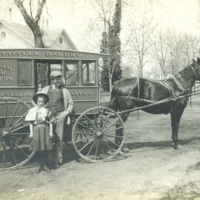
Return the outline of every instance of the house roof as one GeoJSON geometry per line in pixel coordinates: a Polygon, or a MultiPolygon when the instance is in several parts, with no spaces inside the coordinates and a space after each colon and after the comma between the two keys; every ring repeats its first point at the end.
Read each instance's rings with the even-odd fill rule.
{"type": "MultiPolygon", "coordinates": [[[[0,25],[1,23],[4,25],[9,29],[13,31],[16,34],[21,37],[29,43],[33,45],[34,47],[34,37],[32,32],[30,28],[26,25],[19,24],[11,22],[10,22],[3,20],[0,19],[0,25]]],[[[44,35],[43,36],[45,47],[51,47],[56,40],[57,39],[62,35],[64,35],[69,43],[73,50],[77,50],[77,48],[65,30],[66,29],[57,29],[53,30],[42,30],[44,35]]]]}

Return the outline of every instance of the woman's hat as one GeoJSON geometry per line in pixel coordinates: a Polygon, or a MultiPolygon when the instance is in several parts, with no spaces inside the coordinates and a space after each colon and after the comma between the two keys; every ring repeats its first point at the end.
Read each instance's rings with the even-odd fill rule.
{"type": "Polygon", "coordinates": [[[39,91],[41,92],[37,92],[35,95],[35,97],[34,95],[32,99],[36,104],[37,102],[37,98],[41,96],[42,98],[43,96],[45,100],[45,104],[49,102],[49,98],[47,94],[43,92],[39,91]]]}

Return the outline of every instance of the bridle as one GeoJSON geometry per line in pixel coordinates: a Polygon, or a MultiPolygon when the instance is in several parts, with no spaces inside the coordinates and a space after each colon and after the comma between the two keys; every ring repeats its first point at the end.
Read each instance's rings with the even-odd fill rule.
{"type": "Polygon", "coordinates": [[[197,80],[200,76],[200,74],[197,74],[193,66],[194,65],[190,65],[191,68],[195,75],[195,76],[197,80]]]}

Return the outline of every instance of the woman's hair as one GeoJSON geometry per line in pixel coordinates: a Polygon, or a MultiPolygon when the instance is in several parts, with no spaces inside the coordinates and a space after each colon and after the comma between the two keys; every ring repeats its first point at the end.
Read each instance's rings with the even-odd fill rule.
{"type": "Polygon", "coordinates": [[[36,104],[38,100],[40,98],[42,98],[44,100],[44,104],[46,104],[48,101],[47,97],[41,94],[42,95],[38,95],[36,98],[36,104]]]}

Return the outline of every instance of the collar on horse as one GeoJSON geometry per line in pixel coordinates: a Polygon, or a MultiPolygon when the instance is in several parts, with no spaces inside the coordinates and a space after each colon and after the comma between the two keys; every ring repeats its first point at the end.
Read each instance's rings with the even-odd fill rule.
{"type": "Polygon", "coordinates": [[[182,78],[181,74],[179,74],[175,76],[171,76],[170,79],[173,80],[177,87],[179,91],[175,90],[173,86],[171,84],[169,80],[168,78],[168,80],[164,80],[160,81],[169,91],[171,95],[172,98],[177,99],[180,95],[187,94],[191,92],[187,84],[183,78],[182,78]]]}
{"type": "Polygon", "coordinates": [[[180,76],[175,76],[171,77],[171,78],[177,86],[178,88],[181,92],[188,91],[188,89],[189,89],[187,84],[184,79],[180,76]]]}

